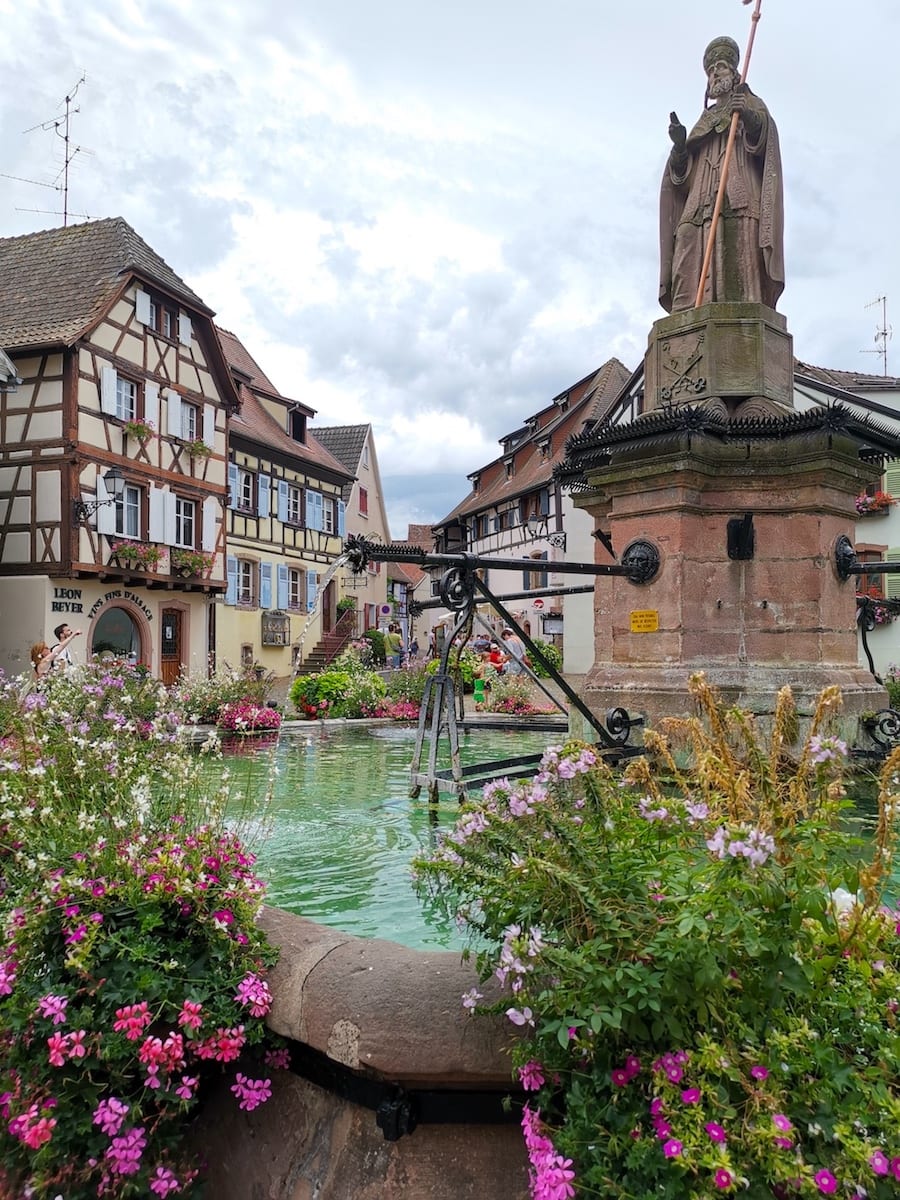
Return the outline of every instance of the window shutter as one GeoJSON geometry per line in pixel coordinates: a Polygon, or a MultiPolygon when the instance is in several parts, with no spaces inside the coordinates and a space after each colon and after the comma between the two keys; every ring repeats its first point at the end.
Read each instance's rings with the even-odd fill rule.
{"type": "Polygon", "coordinates": [[[548,516],[550,512],[550,503],[549,490],[545,488],[540,490],[540,516],[548,516]]]}
{"type": "Polygon", "coordinates": [[[100,392],[100,400],[101,410],[104,414],[115,416],[117,409],[116,401],[117,385],[117,374],[114,368],[104,365],[101,369],[100,392]]]}
{"type": "Polygon", "coordinates": [[[235,605],[237,600],[238,566],[238,561],[236,557],[232,556],[227,556],[226,563],[226,584],[225,603],[231,605],[235,605]]]}
{"type": "Polygon", "coordinates": [[[261,517],[268,517],[270,514],[270,478],[268,474],[260,473],[258,477],[257,510],[257,515],[261,517]]]}
{"type": "Polygon", "coordinates": [[[531,575],[529,570],[525,569],[523,572],[523,588],[530,591],[531,583],[531,575]]]}
{"type": "Polygon", "coordinates": [[[900,465],[891,465],[886,468],[884,478],[884,488],[888,493],[896,498],[900,499],[900,465]]]}
{"type": "Polygon", "coordinates": [[[135,297],[136,315],[137,321],[145,325],[150,323],[151,316],[150,295],[142,290],[138,289],[135,297]]]}
{"type": "Polygon", "coordinates": [[[272,606],[272,564],[268,562],[260,562],[260,607],[264,609],[270,609],[272,606]]]}
{"type": "Polygon", "coordinates": [[[100,534],[114,535],[116,530],[116,504],[106,502],[110,499],[102,476],[98,470],[96,481],[96,501],[104,502],[97,508],[96,517],[96,528],[100,534]]]}
{"type": "Polygon", "coordinates": [[[493,532],[498,533],[500,530],[500,519],[499,515],[493,517],[493,532]]]}
{"type": "Polygon", "coordinates": [[[171,437],[182,438],[182,425],[181,398],[179,394],[171,389],[165,389],[164,394],[167,401],[167,432],[171,437]]]}
{"type": "Polygon", "coordinates": [[[323,515],[322,494],[311,489],[306,489],[305,495],[306,499],[306,524],[307,528],[315,530],[322,530],[323,526],[323,515]]]}
{"type": "MultiPolygon", "coordinates": [[[[900,574],[887,574],[882,576],[884,593],[885,599],[900,599],[900,574]]],[[[887,550],[885,557],[885,561],[895,561],[900,560],[900,547],[892,547],[887,550]]]]}
{"type": "Polygon", "coordinates": [[[281,610],[287,609],[289,601],[289,583],[288,566],[283,563],[277,564],[276,607],[281,610]]]}
{"type": "Polygon", "coordinates": [[[178,318],[178,339],[181,344],[188,346],[191,344],[192,336],[192,327],[190,317],[181,311],[178,318]]]}
{"type": "Polygon", "coordinates": [[[144,386],[144,420],[153,425],[158,431],[159,421],[159,386],[153,382],[147,381],[144,386]]]}
{"type": "Polygon", "coordinates": [[[236,510],[238,502],[238,466],[234,463],[229,463],[227,475],[228,491],[228,507],[236,510]]]}
{"type": "Polygon", "coordinates": [[[215,407],[211,404],[205,404],[203,407],[203,424],[202,437],[206,445],[213,449],[215,448],[215,438],[216,434],[215,423],[215,407]]]}
{"type": "Polygon", "coordinates": [[[154,542],[165,542],[165,502],[166,490],[156,486],[151,486],[149,494],[149,541],[154,542]]]}
{"type": "Polygon", "coordinates": [[[318,576],[316,572],[308,569],[306,573],[307,585],[307,612],[312,612],[315,608],[318,586],[318,576]]]}
{"type": "Polygon", "coordinates": [[[216,545],[216,530],[219,511],[219,500],[213,496],[209,496],[204,499],[203,506],[202,531],[202,550],[206,552],[214,552],[216,545]]]}
{"type": "Polygon", "coordinates": [[[289,486],[286,480],[279,480],[277,491],[277,516],[279,521],[286,523],[288,519],[289,486]]]}
{"type": "Polygon", "coordinates": [[[174,545],[176,538],[176,498],[174,493],[168,491],[164,493],[164,536],[163,540],[169,545],[174,545]]]}
{"type": "Polygon", "coordinates": [[[341,538],[345,537],[346,531],[346,522],[345,518],[346,508],[345,503],[341,500],[337,500],[337,530],[338,534],[341,538]]]}

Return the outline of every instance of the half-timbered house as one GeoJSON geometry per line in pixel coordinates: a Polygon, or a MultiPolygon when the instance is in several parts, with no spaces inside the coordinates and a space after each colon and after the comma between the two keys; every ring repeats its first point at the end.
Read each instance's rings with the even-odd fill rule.
{"type": "Polygon", "coordinates": [[[217,337],[210,309],[122,218],[113,218],[0,240],[0,339],[22,382],[0,402],[0,665],[15,674],[28,668],[28,645],[39,639],[54,641],[53,629],[64,621],[85,633],[82,655],[112,655],[144,663],[168,684],[184,669],[205,670],[216,641],[214,598],[225,590],[226,422],[237,395],[217,337]]]}
{"type": "MultiPolygon", "coordinates": [[[[344,466],[352,479],[344,488],[343,497],[346,509],[348,533],[363,536],[376,542],[390,543],[391,539],[372,426],[368,424],[334,426],[316,425],[311,432],[344,466]]],[[[389,596],[387,565],[372,562],[364,573],[354,575],[348,572],[343,576],[343,585],[356,600],[361,625],[366,629],[384,629],[396,618],[401,619],[406,637],[406,616],[389,596]]]]}
{"type": "Polygon", "coordinates": [[[340,594],[339,559],[345,534],[344,488],[352,483],[352,474],[312,435],[309,426],[314,410],[281,394],[234,334],[219,329],[219,336],[239,393],[239,406],[230,423],[229,437],[227,537],[227,590],[219,621],[219,654],[231,663],[260,668],[284,679],[316,652],[335,625],[340,594]]]}

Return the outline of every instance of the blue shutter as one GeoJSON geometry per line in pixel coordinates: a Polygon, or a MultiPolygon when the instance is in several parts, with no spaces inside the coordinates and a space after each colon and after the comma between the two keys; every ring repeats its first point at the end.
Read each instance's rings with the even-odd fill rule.
{"type": "Polygon", "coordinates": [[[268,562],[260,562],[260,607],[264,609],[270,609],[272,606],[272,564],[268,562]]]}
{"type": "Polygon", "coordinates": [[[323,498],[321,493],[307,488],[305,493],[306,501],[306,528],[320,531],[324,528],[323,513],[323,498]]]}
{"type": "Polygon", "coordinates": [[[499,514],[493,518],[493,532],[500,532],[500,519],[499,514]]]}
{"type": "Polygon", "coordinates": [[[548,516],[550,512],[550,507],[549,490],[545,488],[540,490],[540,516],[548,516]]]}
{"type": "Polygon", "coordinates": [[[227,576],[227,584],[225,596],[225,603],[231,605],[236,604],[237,596],[238,574],[238,565],[237,558],[233,556],[227,556],[226,562],[227,576]]]}
{"type": "Polygon", "coordinates": [[[289,577],[288,573],[289,569],[287,565],[280,562],[277,567],[276,600],[276,606],[279,610],[283,610],[287,609],[289,601],[289,577]]]}
{"type": "Polygon", "coordinates": [[[270,478],[268,474],[260,473],[258,477],[257,510],[257,515],[264,518],[270,516],[270,478]]]}
{"type": "Polygon", "coordinates": [[[277,512],[278,520],[285,524],[288,520],[288,510],[289,492],[287,480],[278,480],[278,487],[277,512]]]}
{"type": "Polygon", "coordinates": [[[318,587],[318,577],[316,572],[308,569],[306,573],[307,585],[307,612],[312,612],[315,606],[318,587]]]}
{"type": "Polygon", "coordinates": [[[343,538],[346,534],[345,517],[345,510],[346,506],[342,500],[337,500],[337,531],[339,536],[343,538]]]}
{"type": "Polygon", "coordinates": [[[235,509],[238,505],[238,466],[234,463],[229,463],[227,479],[228,487],[228,508],[235,509]]]}

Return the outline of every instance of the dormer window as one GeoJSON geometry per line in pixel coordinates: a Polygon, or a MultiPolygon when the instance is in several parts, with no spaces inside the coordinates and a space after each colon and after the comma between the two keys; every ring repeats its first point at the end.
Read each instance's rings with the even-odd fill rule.
{"type": "Polygon", "coordinates": [[[546,460],[551,456],[551,440],[547,438],[539,442],[539,448],[541,459],[546,460]]]}
{"type": "Polygon", "coordinates": [[[505,461],[506,478],[510,479],[514,476],[515,470],[515,462],[514,458],[510,458],[505,461]]]}
{"type": "Polygon", "coordinates": [[[295,409],[289,412],[289,434],[293,440],[301,444],[306,444],[306,414],[298,409],[295,409]]]}

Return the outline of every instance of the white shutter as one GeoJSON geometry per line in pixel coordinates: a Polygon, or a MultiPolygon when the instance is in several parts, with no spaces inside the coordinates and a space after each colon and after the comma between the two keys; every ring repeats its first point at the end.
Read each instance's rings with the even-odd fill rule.
{"type": "Polygon", "coordinates": [[[149,542],[166,542],[165,529],[165,497],[167,493],[165,489],[152,485],[149,492],[149,542]]]}
{"type": "Polygon", "coordinates": [[[116,531],[116,507],[114,503],[107,503],[110,499],[103,477],[98,471],[96,479],[96,499],[100,504],[97,509],[96,516],[96,527],[99,533],[103,534],[114,535],[116,531]]]}
{"type": "Polygon", "coordinates": [[[288,573],[289,569],[286,563],[279,563],[277,566],[277,585],[276,606],[279,610],[283,610],[287,609],[289,601],[289,577],[288,573]]]}
{"type": "Polygon", "coordinates": [[[264,609],[270,609],[272,606],[272,564],[268,562],[260,562],[260,607],[264,609]]]}
{"type": "Polygon", "coordinates": [[[176,536],[176,495],[170,491],[164,492],[164,536],[163,540],[170,546],[175,544],[176,536]]]}
{"type": "Polygon", "coordinates": [[[101,411],[107,415],[115,416],[117,409],[117,374],[114,368],[107,366],[101,367],[100,398],[101,411]]]}
{"type": "Polygon", "coordinates": [[[166,431],[170,436],[181,438],[182,434],[182,421],[181,398],[179,394],[171,389],[165,389],[163,394],[167,401],[167,416],[166,431]]]}
{"type": "Polygon", "coordinates": [[[226,563],[226,586],[225,603],[231,605],[236,604],[237,598],[238,570],[238,561],[236,557],[232,556],[227,556],[226,563]]]}
{"type": "Polygon", "coordinates": [[[289,486],[286,480],[278,480],[277,508],[277,514],[279,522],[286,523],[288,519],[288,514],[289,486]]]}
{"type": "Polygon", "coordinates": [[[135,298],[136,312],[136,317],[139,322],[145,325],[149,324],[151,319],[151,306],[149,294],[138,288],[135,298]]]}
{"type": "Polygon", "coordinates": [[[192,338],[192,330],[191,321],[187,314],[180,312],[178,319],[178,339],[181,344],[190,346],[192,338]]]}
{"type": "Polygon", "coordinates": [[[229,463],[227,473],[228,497],[227,502],[229,509],[236,509],[238,505],[238,467],[236,463],[229,463]]]}
{"type": "Polygon", "coordinates": [[[258,477],[257,514],[260,517],[268,517],[270,514],[270,477],[264,473],[260,473],[258,477]]]}
{"type": "Polygon", "coordinates": [[[213,552],[216,547],[216,531],[219,508],[219,503],[217,497],[209,496],[204,499],[203,506],[202,531],[202,549],[206,552],[213,552]]]}
{"type": "Polygon", "coordinates": [[[337,500],[337,531],[339,536],[343,538],[346,532],[345,513],[345,503],[341,500],[337,500]]]}
{"type": "Polygon", "coordinates": [[[306,573],[307,587],[307,612],[312,612],[315,607],[318,585],[318,577],[317,572],[308,569],[306,573]]]}
{"type": "Polygon", "coordinates": [[[203,407],[203,428],[202,435],[204,443],[211,449],[215,449],[216,426],[215,407],[211,404],[205,404],[203,407]]]}
{"type": "Polygon", "coordinates": [[[153,425],[154,429],[158,430],[159,426],[159,388],[156,383],[148,381],[144,386],[144,420],[153,425]]]}

